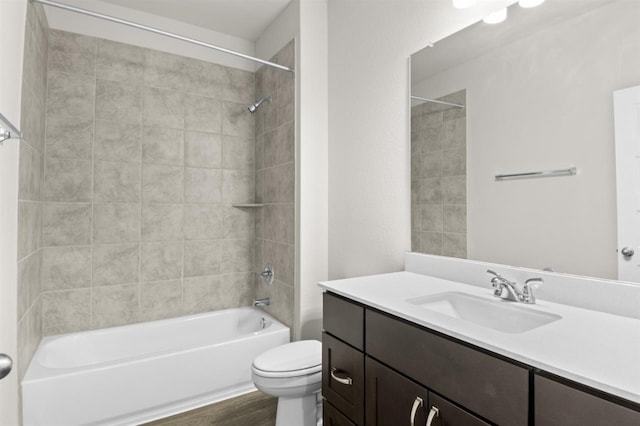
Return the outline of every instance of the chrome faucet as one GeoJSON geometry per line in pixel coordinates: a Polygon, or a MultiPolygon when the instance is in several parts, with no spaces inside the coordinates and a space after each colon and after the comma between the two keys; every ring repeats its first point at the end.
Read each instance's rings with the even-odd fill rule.
{"type": "Polygon", "coordinates": [[[253,302],[253,306],[256,307],[265,306],[269,306],[270,304],[270,298],[263,298],[261,299],[254,299],[253,302]]]}
{"type": "Polygon", "coordinates": [[[522,290],[519,289],[517,283],[506,278],[491,270],[487,270],[488,273],[494,276],[491,279],[491,283],[494,290],[494,296],[507,300],[530,304],[535,304],[536,300],[534,292],[534,289],[540,286],[543,282],[543,278],[533,278],[526,280],[522,290]]]}

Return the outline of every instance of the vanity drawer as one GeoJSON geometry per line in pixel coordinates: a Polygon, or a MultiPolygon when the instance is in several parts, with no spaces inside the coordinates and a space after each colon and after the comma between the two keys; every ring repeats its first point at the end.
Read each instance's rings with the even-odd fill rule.
{"type": "Polygon", "coordinates": [[[338,296],[325,292],[323,295],[323,327],[325,331],[355,347],[360,350],[364,349],[363,337],[364,333],[364,308],[360,305],[354,303],[338,296]]]}
{"type": "Polygon", "coordinates": [[[492,422],[502,425],[516,426],[528,424],[529,412],[529,373],[527,369],[438,335],[422,328],[371,310],[366,311],[366,332],[367,354],[411,377],[423,385],[465,407],[492,422]]]}
{"type": "Polygon", "coordinates": [[[548,426],[595,425],[640,426],[640,412],[623,406],[542,376],[536,375],[534,380],[535,392],[535,424],[548,426]]]}
{"type": "Polygon", "coordinates": [[[323,426],[354,426],[356,425],[352,422],[345,416],[336,409],[332,404],[325,400],[323,403],[323,426]]]}
{"type": "Polygon", "coordinates": [[[322,374],[322,393],[325,398],[357,425],[363,425],[364,407],[364,354],[326,333],[323,333],[322,374]]]}

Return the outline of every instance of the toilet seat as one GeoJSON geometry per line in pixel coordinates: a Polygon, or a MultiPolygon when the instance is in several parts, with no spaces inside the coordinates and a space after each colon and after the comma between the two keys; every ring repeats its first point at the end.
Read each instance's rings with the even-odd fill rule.
{"type": "Polygon", "coordinates": [[[311,375],[320,372],[322,368],[321,361],[321,342],[314,340],[307,340],[286,344],[267,351],[257,357],[252,364],[253,373],[259,376],[267,378],[278,378],[295,377],[311,375]]]}

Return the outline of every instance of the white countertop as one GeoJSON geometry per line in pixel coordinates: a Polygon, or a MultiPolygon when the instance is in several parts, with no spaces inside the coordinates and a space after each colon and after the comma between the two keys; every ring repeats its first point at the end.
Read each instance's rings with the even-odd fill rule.
{"type": "Polygon", "coordinates": [[[541,300],[534,305],[518,304],[522,308],[561,315],[562,319],[519,334],[506,333],[441,314],[407,302],[406,299],[446,292],[457,291],[494,300],[491,287],[480,287],[409,272],[392,273],[319,283],[322,288],[369,306],[521,362],[640,404],[640,320],[541,300]]]}

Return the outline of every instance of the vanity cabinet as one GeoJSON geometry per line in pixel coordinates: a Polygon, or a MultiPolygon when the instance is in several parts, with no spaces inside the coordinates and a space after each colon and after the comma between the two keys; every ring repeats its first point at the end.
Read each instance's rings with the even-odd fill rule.
{"type": "Polygon", "coordinates": [[[323,371],[323,387],[325,425],[383,426],[427,425],[431,413],[431,426],[479,426],[493,424],[511,426],[558,426],[611,424],[617,426],[640,425],[640,405],[593,390],[496,354],[330,293],[324,293],[323,371]]]}
{"type": "Polygon", "coordinates": [[[534,378],[535,398],[535,422],[540,425],[551,426],[613,425],[618,426],[640,426],[640,411],[625,406],[612,400],[597,396],[591,392],[583,391],[572,385],[562,383],[559,381],[537,373],[534,378]]]}
{"type": "Polygon", "coordinates": [[[366,357],[366,383],[365,388],[366,400],[365,404],[366,410],[366,426],[395,426],[404,424],[409,425],[451,426],[455,425],[474,426],[490,426],[484,421],[434,393],[422,386],[369,357],[366,357]]]}

